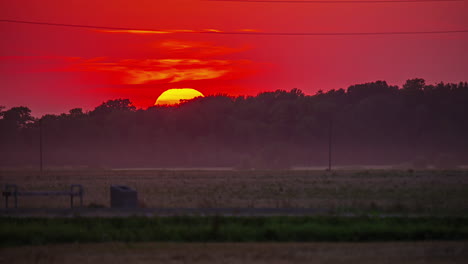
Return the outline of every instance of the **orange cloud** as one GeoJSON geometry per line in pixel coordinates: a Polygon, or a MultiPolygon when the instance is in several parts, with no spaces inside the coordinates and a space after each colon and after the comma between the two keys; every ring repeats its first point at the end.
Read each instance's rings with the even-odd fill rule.
{"type": "Polygon", "coordinates": [[[203,68],[179,69],[169,68],[171,69],[167,69],[155,71],[140,69],[130,69],[126,70],[127,75],[126,82],[129,84],[141,84],[153,81],[158,81],[163,80],[169,83],[175,83],[185,81],[201,80],[214,79],[218,78],[224,75],[230,71],[227,69],[203,68]]]}
{"type": "Polygon", "coordinates": [[[261,32],[260,30],[252,29],[243,29],[232,31],[225,31],[217,29],[210,28],[210,29],[195,30],[189,29],[172,29],[150,30],[127,29],[116,29],[110,30],[104,29],[106,30],[99,29],[94,31],[105,33],[116,33],[139,34],[168,34],[191,33],[205,33],[232,34],[246,32],[261,32]]]}
{"type": "Polygon", "coordinates": [[[89,71],[100,72],[112,72],[121,74],[124,77],[120,80],[127,84],[142,84],[150,82],[161,81],[169,83],[175,83],[185,81],[204,80],[220,78],[230,73],[235,72],[244,65],[250,64],[250,61],[244,60],[195,60],[173,59],[133,60],[121,60],[113,62],[99,61],[101,62],[86,62],[79,65],[79,68],[89,71]]]}
{"type": "Polygon", "coordinates": [[[83,61],[74,66],[74,70],[100,73],[112,76],[112,81],[116,83],[134,85],[152,83],[176,83],[188,81],[194,81],[218,79],[234,79],[254,73],[253,62],[249,60],[216,59],[207,57],[227,54],[241,51],[247,48],[233,48],[222,46],[218,46],[205,42],[166,40],[156,44],[157,49],[168,56],[164,58],[136,59],[122,59],[114,60],[103,58],[95,58],[83,61]]]}
{"type": "Polygon", "coordinates": [[[95,30],[99,32],[114,33],[124,33],[141,34],[168,34],[172,33],[170,31],[160,30],[95,30]]]}
{"type": "Polygon", "coordinates": [[[166,40],[161,42],[156,43],[155,48],[162,50],[169,54],[174,55],[185,57],[201,57],[218,56],[242,52],[251,48],[246,46],[238,48],[235,48],[223,46],[216,46],[211,43],[207,42],[190,41],[170,40],[166,40]]]}

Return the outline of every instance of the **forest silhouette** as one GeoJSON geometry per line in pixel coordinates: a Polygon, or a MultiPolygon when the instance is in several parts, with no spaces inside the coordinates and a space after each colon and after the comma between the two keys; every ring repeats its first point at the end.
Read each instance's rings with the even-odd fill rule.
{"type": "Polygon", "coordinates": [[[235,97],[219,95],[193,99],[172,107],[156,106],[145,109],[136,109],[128,99],[119,99],[106,101],[87,113],[78,107],[60,115],[47,115],[34,119],[29,108],[22,106],[7,109],[0,106],[0,167],[39,167],[39,138],[42,133],[44,167],[81,166],[86,168],[133,167],[230,167],[242,169],[281,169],[296,166],[326,166],[328,162],[328,150],[330,127],[332,123],[332,143],[333,163],[337,165],[405,165],[415,168],[451,168],[468,163],[468,82],[428,84],[422,79],[410,79],[401,87],[389,85],[384,81],[379,81],[353,85],[346,89],[320,91],[310,96],[297,89],[261,93],[250,97],[235,97]]]}

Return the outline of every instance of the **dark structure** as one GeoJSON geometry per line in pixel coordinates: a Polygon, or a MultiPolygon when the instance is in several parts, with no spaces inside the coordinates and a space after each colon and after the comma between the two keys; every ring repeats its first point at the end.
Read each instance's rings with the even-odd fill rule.
{"type": "Polygon", "coordinates": [[[131,187],[120,185],[111,185],[110,190],[111,208],[137,208],[138,206],[137,191],[130,188],[131,187]]]}
{"type": "Polygon", "coordinates": [[[18,208],[18,196],[70,196],[70,207],[75,209],[74,201],[74,197],[77,196],[80,198],[80,207],[84,206],[83,205],[83,186],[78,184],[71,185],[69,191],[18,191],[18,186],[14,184],[6,184],[4,190],[2,194],[5,198],[5,208],[9,208],[9,197],[11,196],[14,200],[14,208],[18,208]]]}

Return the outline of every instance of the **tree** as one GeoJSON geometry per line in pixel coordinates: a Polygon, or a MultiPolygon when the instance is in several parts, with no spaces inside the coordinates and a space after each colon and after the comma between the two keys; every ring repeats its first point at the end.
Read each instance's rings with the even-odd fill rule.
{"type": "Polygon", "coordinates": [[[398,86],[390,86],[384,81],[377,81],[375,82],[352,85],[347,90],[347,97],[353,102],[359,101],[371,96],[395,94],[398,90],[398,86]]]}
{"type": "MultiPolygon", "coordinates": [[[[380,81],[353,85],[347,90],[330,90],[312,95],[305,95],[298,89],[268,92],[253,96],[235,98],[223,95],[211,96],[194,99],[174,107],[159,106],[137,111],[128,99],[109,100],[98,106],[89,114],[78,108],[56,115],[43,115],[42,120],[44,141],[47,145],[48,160],[56,165],[119,166],[139,167],[150,166],[158,167],[171,166],[238,166],[240,160],[244,168],[259,166],[266,168],[281,168],[327,164],[328,144],[332,119],[333,159],[339,165],[364,164],[396,164],[414,161],[416,157],[424,157],[430,167],[430,161],[440,162],[451,158],[463,164],[468,161],[468,84],[464,83],[442,83],[427,85],[423,79],[413,79],[407,81],[402,89],[380,81]],[[445,155],[437,159],[440,153],[445,155]]],[[[0,106],[0,166],[15,164],[31,165],[36,161],[39,130],[38,123],[29,124],[33,119],[28,108],[18,107],[7,110],[0,106]]]]}
{"type": "Polygon", "coordinates": [[[423,94],[424,89],[426,85],[425,82],[425,80],[420,78],[414,78],[416,79],[411,79],[407,80],[405,84],[403,86],[403,92],[408,95],[411,96],[423,94]]]}
{"type": "Polygon", "coordinates": [[[31,115],[31,110],[27,107],[22,106],[18,107],[14,107],[6,111],[2,112],[3,119],[6,123],[16,127],[17,128],[22,128],[26,127],[27,124],[31,123],[34,119],[31,115]]]}
{"type": "Polygon", "coordinates": [[[99,106],[94,109],[90,114],[92,115],[107,114],[113,112],[126,112],[135,111],[137,107],[133,106],[133,105],[129,99],[117,99],[113,100],[107,100],[109,101],[103,103],[99,106]]]}
{"type": "Polygon", "coordinates": [[[80,116],[84,115],[82,108],[73,108],[75,109],[71,109],[69,112],[70,115],[73,116],[80,116]]]}

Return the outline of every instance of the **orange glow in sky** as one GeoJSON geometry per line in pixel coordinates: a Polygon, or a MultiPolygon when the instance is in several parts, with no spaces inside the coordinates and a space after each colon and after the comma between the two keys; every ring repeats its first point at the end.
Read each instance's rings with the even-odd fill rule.
{"type": "Polygon", "coordinates": [[[212,57],[241,52],[243,49],[236,49],[222,46],[218,46],[210,43],[189,41],[189,42],[171,40],[156,44],[156,49],[165,54],[157,56],[138,59],[134,59],[128,58],[115,60],[108,58],[95,58],[78,61],[69,70],[74,71],[90,73],[97,73],[101,76],[107,75],[111,76],[108,81],[118,84],[134,85],[145,84],[158,84],[165,83],[169,84],[183,82],[217,79],[221,78],[234,79],[242,78],[247,73],[253,74],[254,70],[249,68],[254,64],[248,60],[216,59],[212,57]]]}
{"type": "Polygon", "coordinates": [[[293,34],[303,32],[385,32],[459,30],[468,28],[466,1],[376,4],[368,3],[353,4],[325,3],[306,4],[254,2],[182,0],[86,0],[74,1],[52,0],[2,1],[0,12],[0,19],[32,21],[46,23],[100,26],[88,28],[12,23],[0,23],[2,38],[0,42],[0,105],[8,108],[22,105],[30,107],[34,116],[49,113],[60,114],[78,106],[90,110],[108,99],[129,98],[137,107],[146,108],[154,105],[154,100],[164,91],[179,87],[190,87],[206,95],[225,94],[233,96],[255,95],[261,92],[297,88],[308,94],[347,87],[353,84],[384,80],[393,85],[400,85],[410,78],[425,78],[427,83],[467,81],[468,63],[468,34],[443,34],[351,36],[298,36],[293,34]],[[280,32],[286,35],[267,35],[272,32],[280,32]]]}

